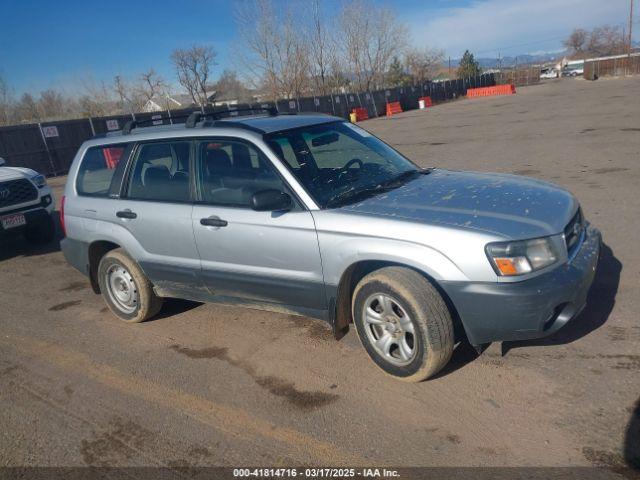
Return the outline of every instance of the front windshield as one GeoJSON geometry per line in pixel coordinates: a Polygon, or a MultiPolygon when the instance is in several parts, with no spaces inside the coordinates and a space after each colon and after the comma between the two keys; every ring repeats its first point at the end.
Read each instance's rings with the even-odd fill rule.
{"type": "Polygon", "coordinates": [[[346,122],[334,122],[278,132],[265,136],[265,140],[304,186],[321,208],[333,208],[358,200],[367,195],[374,195],[389,188],[393,188],[421,172],[416,166],[383,142],[359,127],[346,122]]]}

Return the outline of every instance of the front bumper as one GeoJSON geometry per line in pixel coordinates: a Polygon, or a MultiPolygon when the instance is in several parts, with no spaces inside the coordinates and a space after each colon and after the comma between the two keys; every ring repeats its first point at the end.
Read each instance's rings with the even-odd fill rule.
{"type": "Polygon", "coordinates": [[[601,247],[601,234],[595,227],[587,226],[584,239],[577,254],[567,263],[551,271],[529,280],[512,283],[461,282],[442,282],[441,285],[453,303],[459,315],[470,343],[476,345],[497,341],[522,340],[544,337],[558,330],[574,317],[578,315],[585,305],[588,292],[594,278],[601,247]]]}
{"type": "Polygon", "coordinates": [[[25,225],[4,229],[0,221],[0,238],[7,236],[20,234],[29,228],[48,220],[51,215],[50,209],[44,207],[29,207],[29,209],[16,210],[7,212],[1,212],[0,217],[3,217],[7,215],[20,214],[24,215],[26,223],[25,225]]]}

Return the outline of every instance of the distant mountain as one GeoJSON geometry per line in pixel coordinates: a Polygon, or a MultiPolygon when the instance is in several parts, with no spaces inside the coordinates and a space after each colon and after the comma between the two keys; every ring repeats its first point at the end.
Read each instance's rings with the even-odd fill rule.
{"type": "MultiPolygon", "coordinates": [[[[481,57],[476,58],[482,68],[485,69],[512,67],[516,65],[527,64],[538,64],[547,63],[560,60],[568,53],[565,51],[561,51],[559,52],[544,52],[532,54],[525,54],[514,56],[509,56],[501,57],[499,61],[497,58],[481,57]]],[[[457,68],[460,59],[451,59],[451,66],[457,68]]]]}

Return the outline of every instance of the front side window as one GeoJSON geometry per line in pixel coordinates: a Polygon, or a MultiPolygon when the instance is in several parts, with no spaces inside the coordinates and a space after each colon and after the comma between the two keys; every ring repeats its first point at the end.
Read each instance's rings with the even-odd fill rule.
{"type": "Polygon", "coordinates": [[[394,188],[422,172],[416,166],[393,149],[363,129],[346,122],[333,122],[277,132],[264,137],[274,152],[278,155],[321,207],[328,208],[336,207],[389,188],[394,188]],[[292,159],[295,155],[295,165],[292,159]]]}
{"type": "Polygon", "coordinates": [[[130,177],[128,197],[132,199],[148,200],[170,202],[190,202],[190,179],[189,175],[190,167],[190,141],[169,141],[140,145],[137,151],[130,177]]]}
{"type": "Polygon", "coordinates": [[[112,181],[117,168],[121,161],[125,161],[125,152],[129,144],[117,144],[112,145],[92,147],[87,150],[79,167],[77,176],[76,187],[78,194],[87,196],[106,197],[109,195],[112,181]]]}
{"type": "Polygon", "coordinates": [[[203,202],[209,204],[234,207],[250,208],[252,195],[259,191],[273,189],[288,193],[288,189],[267,158],[254,146],[240,140],[218,139],[208,139],[197,142],[197,151],[200,194],[203,202]]]}

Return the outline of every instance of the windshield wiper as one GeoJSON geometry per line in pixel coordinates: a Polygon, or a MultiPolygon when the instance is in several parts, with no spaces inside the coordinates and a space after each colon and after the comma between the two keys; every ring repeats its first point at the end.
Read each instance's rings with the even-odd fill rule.
{"type": "Polygon", "coordinates": [[[387,190],[387,188],[381,185],[377,185],[374,187],[370,187],[357,190],[354,189],[343,192],[332,198],[326,203],[326,207],[328,208],[341,206],[348,203],[352,203],[364,199],[381,192],[387,190]]]}
{"type": "Polygon", "coordinates": [[[432,169],[418,169],[414,170],[407,170],[384,182],[372,187],[363,188],[358,190],[353,189],[345,191],[330,199],[325,206],[328,208],[335,207],[365,199],[376,194],[385,192],[396,188],[402,185],[409,179],[418,175],[425,175],[430,173],[432,169]]]}

